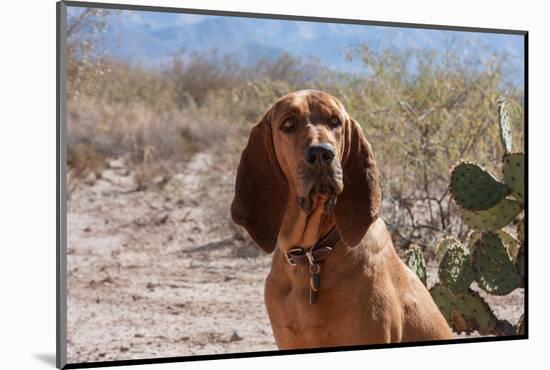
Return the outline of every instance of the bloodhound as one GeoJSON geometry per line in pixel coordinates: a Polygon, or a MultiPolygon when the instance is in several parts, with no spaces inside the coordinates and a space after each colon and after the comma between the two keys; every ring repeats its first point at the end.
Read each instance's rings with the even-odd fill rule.
{"type": "Polygon", "coordinates": [[[451,330],[423,284],[398,257],[384,222],[378,215],[381,202],[378,171],[373,152],[358,123],[350,117],[340,102],[329,94],[320,91],[304,90],[281,97],[251,130],[248,143],[242,154],[237,173],[235,193],[231,211],[233,222],[244,227],[257,245],[267,253],[274,253],[270,272],[265,283],[265,302],[276,343],[280,349],[310,348],[395,342],[435,340],[452,338],[451,330]]]}

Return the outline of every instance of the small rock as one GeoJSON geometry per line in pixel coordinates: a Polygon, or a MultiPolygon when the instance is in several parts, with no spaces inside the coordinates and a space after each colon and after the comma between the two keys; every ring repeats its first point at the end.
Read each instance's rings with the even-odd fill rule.
{"type": "Polygon", "coordinates": [[[164,185],[167,181],[166,177],[161,175],[157,176],[153,179],[153,184],[159,186],[164,185]]]}
{"type": "Polygon", "coordinates": [[[153,222],[154,220],[155,225],[160,225],[165,224],[169,217],[170,216],[166,213],[160,213],[162,214],[158,214],[155,216],[153,222]]]}
{"type": "Polygon", "coordinates": [[[89,172],[86,176],[83,181],[86,185],[94,185],[97,180],[97,175],[94,173],[96,172],[89,172]]]}
{"type": "Polygon", "coordinates": [[[113,279],[109,276],[105,278],[100,281],[99,282],[99,283],[106,284],[112,284],[114,283],[113,279]]]}
{"type": "Polygon", "coordinates": [[[122,168],[124,169],[117,169],[115,170],[116,174],[117,174],[122,177],[126,177],[130,175],[130,171],[126,168],[122,168]]]}
{"type": "Polygon", "coordinates": [[[109,168],[114,169],[123,169],[126,167],[123,159],[121,158],[110,160],[108,164],[109,168]]]}
{"type": "Polygon", "coordinates": [[[243,340],[243,337],[240,336],[237,332],[238,331],[234,331],[229,341],[232,342],[243,340]]]}

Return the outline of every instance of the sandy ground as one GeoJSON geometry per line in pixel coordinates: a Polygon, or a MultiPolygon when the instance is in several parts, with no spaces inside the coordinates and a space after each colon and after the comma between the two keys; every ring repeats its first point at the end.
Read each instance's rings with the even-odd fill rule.
{"type": "MultiPolygon", "coordinates": [[[[68,363],[271,350],[276,349],[263,301],[263,288],[270,264],[270,257],[259,253],[252,245],[235,237],[235,231],[228,222],[228,208],[214,202],[230,199],[232,177],[213,176],[211,155],[199,153],[171,180],[159,179],[156,188],[137,192],[133,174],[121,160],[114,160],[98,179],[89,178],[68,184],[71,191],[68,203],[68,337],[68,363]]],[[[489,302],[499,317],[516,323],[523,311],[523,293],[520,289],[505,297],[490,297],[489,302]]],[[[429,266],[429,286],[435,281],[436,267],[429,266]]]]}

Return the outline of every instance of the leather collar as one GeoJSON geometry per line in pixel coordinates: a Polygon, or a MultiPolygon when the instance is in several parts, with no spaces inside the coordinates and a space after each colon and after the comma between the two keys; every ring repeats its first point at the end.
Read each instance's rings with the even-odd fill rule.
{"type": "Polygon", "coordinates": [[[300,247],[296,247],[288,251],[286,255],[287,262],[292,265],[305,264],[313,264],[318,263],[326,258],[330,255],[340,239],[342,239],[334,226],[329,233],[315,244],[312,248],[307,249],[300,247]]]}
{"type": "Polygon", "coordinates": [[[288,263],[293,266],[300,264],[304,265],[309,264],[310,281],[309,298],[309,304],[317,304],[320,286],[320,262],[327,258],[330,255],[340,239],[340,236],[335,226],[327,235],[315,244],[312,248],[306,249],[298,247],[292,249],[286,253],[286,258],[288,263]]]}

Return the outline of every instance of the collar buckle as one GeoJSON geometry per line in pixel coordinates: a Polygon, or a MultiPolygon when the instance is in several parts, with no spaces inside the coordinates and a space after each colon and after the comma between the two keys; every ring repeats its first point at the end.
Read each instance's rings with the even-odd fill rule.
{"type": "Polygon", "coordinates": [[[310,265],[311,266],[315,264],[314,258],[313,256],[313,252],[314,248],[311,248],[305,252],[305,254],[310,265]]]}
{"type": "Polygon", "coordinates": [[[309,266],[310,281],[309,286],[309,304],[316,304],[318,300],[318,294],[320,286],[320,263],[331,254],[334,248],[340,239],[339,234],[334,227],[327,235],[313,246],[307,250],[301,247],[296,247],[285,253],[286,260],[291,266],[295,266],[298,264],[308,264],[309,266]]]}

